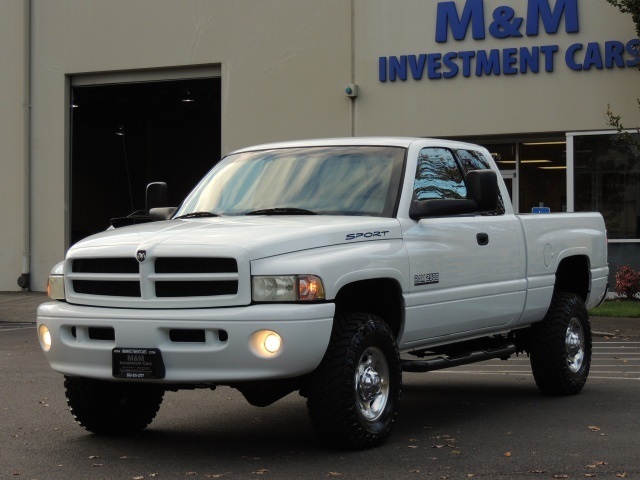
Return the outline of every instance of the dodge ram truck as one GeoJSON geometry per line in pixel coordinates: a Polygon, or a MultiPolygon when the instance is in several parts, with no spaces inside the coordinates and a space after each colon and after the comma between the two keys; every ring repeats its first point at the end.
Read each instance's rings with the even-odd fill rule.
{"type": "Polygon", "coordinates": [[[94,434],[132,433],[148,426],[157,414],[166,391],[223,386],[237,388],[252,405],[266,406],[297,390],[306,399],[310,420],[320,440],[333,448],[360,449],[381,445],[389,436],[400,409],[403,372],[425,372],[519,354],[528,354],[536,386],[547,395],[569,395],[581,392],[589,374],[593,343],[587,309],[599,304],[606,294],[608,274],[606,232],[602,215],[595,213],[514,214],[507,190],[489,151],[473,144],[421,138],[344,138],[269,144],[234,151],[217,163],[177,208],[165,205],[165,184],[151,184],[147,191],[150,221],[104,231],[74,244],[49,276],[48,291],[51,300],[37,310],[37,333],[50,367],[63,374],[67,401],[78,424],[94,434]]]}

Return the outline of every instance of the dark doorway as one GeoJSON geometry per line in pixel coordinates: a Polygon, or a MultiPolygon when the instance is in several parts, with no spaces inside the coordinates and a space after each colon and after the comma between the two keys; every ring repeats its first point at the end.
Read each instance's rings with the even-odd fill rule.
{"type": "Polygon", "coordinates": [[[145,189],[148,182],[167,181],[169,193],[169,206],[177,206],[204,174],[219,160],[221,147],[221,106],[221,83],[219,78],[83,86],[75,86],[72,90],[71,207],[71,244],[91,234],[105,230],[109,226],[111,218],[124,216],[145,208],[145,189]]]}

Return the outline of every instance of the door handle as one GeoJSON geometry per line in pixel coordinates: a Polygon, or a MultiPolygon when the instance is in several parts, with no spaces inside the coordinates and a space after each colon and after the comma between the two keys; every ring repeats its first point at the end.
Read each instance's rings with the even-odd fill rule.
{"type": "Polygon", "coordinates": [[[488,234],[484,233],[478,233],[476,236],[478,245],[483,246],[485,246],[489,244],[489,238],[488,234]]]}

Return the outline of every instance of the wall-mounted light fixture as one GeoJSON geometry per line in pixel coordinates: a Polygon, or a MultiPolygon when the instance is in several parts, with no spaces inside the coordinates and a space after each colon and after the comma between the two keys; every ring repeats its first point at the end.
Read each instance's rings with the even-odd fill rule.
{"type": "Polygon", "coordinates": [[[186,90],[181,100],[182,102],[186,103],[190,103],[195,101],[195,100],[192,96],[190,90],[186,90]]]}

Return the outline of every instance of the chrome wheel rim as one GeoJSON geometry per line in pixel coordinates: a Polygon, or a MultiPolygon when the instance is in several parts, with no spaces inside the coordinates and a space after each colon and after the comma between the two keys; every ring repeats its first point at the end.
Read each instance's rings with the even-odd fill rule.
{"type": "Polygon", "coordinates": [[[579,319],[573,317],[569,322],[565,338],[565,346],[567,357],[567,363],[570,370],[575,373],[579,371],[583,365],[585,354],[585,339],[584,330],[579,319]]]}
{"type": "Polygon", "coordinates": [[[385,357],[381,350],[375,347],[370,347],[363,353],[358,362],[355,378],[355,393],[357,408],[363,418],[371,422],[375,421],[383,415],[389,396],[389,368],[385,357]]]}

